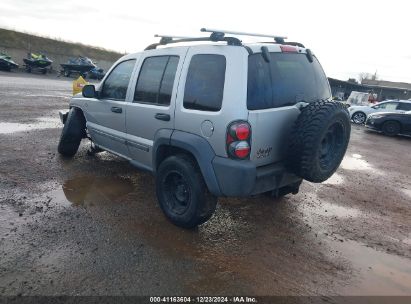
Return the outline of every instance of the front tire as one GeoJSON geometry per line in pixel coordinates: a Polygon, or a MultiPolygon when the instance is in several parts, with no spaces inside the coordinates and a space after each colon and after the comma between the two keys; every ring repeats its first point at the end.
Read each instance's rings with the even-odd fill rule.
{"type": "Polygon", "coordinates": [[[354,123],[359,124],[364,124],[366,120],[367,117],[365,113],[361,112],[356,112],[352,115],[352,119],[354,123]]]}
{"type": "Polygon", "coordinates": [[[195,161],[188,155],[181,154],[174,156],[170,156],[161,163],[156,174],[156,193],[161,208],[168,219],[176,225],[185,228],[193,228],[205,222],[211,217],[215,210],[217,201],[216,197],[210,194],[204,181],[201,173],[195,161]]]}
{"type": "Polygon", "coordinates": [[[79,147],[80,143],[82,139],[86,134],[86,122],[83,114],[80,109],[76,108],[71,108],[66,121],[63,128],[58,146],[58,152],[62,155],[66,157],[71,157],[75,155],[79,147]]]}
{"type": "Polygon", "coordinates": [[[398,135],[401,129],[401,127],[399,123],[395,121],[386,121],[382,126],[382,130],[385,135],[390,136],[394,136],[398,135]]]}

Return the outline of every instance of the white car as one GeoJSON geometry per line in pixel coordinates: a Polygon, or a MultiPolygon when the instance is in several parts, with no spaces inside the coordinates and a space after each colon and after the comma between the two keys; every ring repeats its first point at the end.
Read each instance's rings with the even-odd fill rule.
{"type": "Polygon", "coordinates": [[[362,106],[352,106],[348,108],[349,113],[352,121],[357,124],[364,124],[366,120],[368,115],[377,112],[397,112],[402,113],[406,111],[411,111],[411,100],[387,100],[374,105],[362,106]]]}

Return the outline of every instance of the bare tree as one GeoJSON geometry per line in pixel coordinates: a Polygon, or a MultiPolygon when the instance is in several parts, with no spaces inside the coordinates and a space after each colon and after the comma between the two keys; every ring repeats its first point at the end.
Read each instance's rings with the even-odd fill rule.
{"type": "Polygon", "coordinates": [[[377,70],[374,74],[364,72],[360,73],[359,73],[358,77],[359,83],[362,83],[364,79],[365,80],[378,80],[379,78],[377,74],[377,70]]]}

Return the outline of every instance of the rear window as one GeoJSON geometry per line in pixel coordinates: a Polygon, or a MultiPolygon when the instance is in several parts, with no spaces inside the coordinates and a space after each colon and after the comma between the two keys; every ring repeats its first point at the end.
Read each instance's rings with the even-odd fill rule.
{"type": "Polygon", "coordinates": [[[247,106],[249,110],[254,110],[281,107],[293,105],[300,101],[311,102],[320,99],[330,98],[331,94],[327,79],[319,63],[315,57],[312,63],[309,62],[305,54],[291,53],[270,53],[270,63],[266,62],[260,53],[249,55],[247,106]]]}

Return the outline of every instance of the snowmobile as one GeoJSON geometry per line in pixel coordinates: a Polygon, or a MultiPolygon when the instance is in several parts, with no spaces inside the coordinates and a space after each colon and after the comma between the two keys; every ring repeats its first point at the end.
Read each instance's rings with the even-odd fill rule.
{"type": "Polygon", "coordinates": [[[25,68],[28,73],[31,73],[33,69],[38,69],[41,73],[46,74],[47,72],[47,67],[51,66],[51,65],[53,61],[49,59],[46,55],[42,54],[40,54],[28,53],[28,57],[23,59],[23,60],[25,64],[25,68]]]}
{"type": "Polygon", "coordinates": [[[9,71],[13,68],[18,68],[19,65],[12,60],[11,57],[6,54],[2,53],[0,53],[0,69],[2,70],[9,71]]]}
{"type": "Polygon", "coordinates": [[[79,56],[78,58],[70,58],[66,64],[61,64],[61,66],[63,70],[61,72],[65,77],[69,77],[72,73],[76,73],[80,74],[83,78],[86,78],[86,74],[91,70],[95,68],[96,68],[96,66],[92,61],[92,60],[86,57],[79,56]]]}

